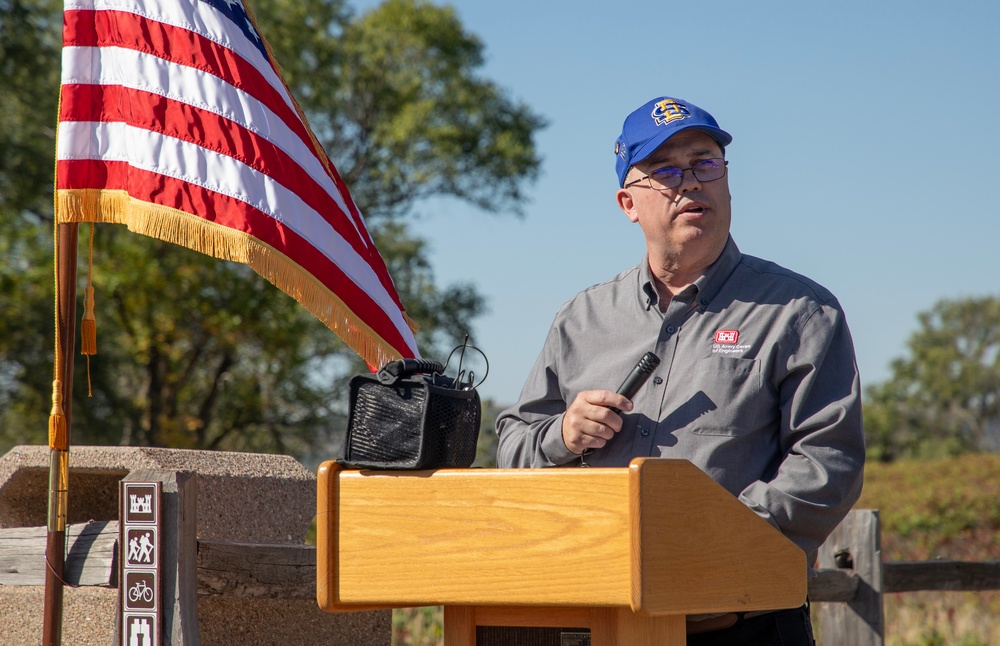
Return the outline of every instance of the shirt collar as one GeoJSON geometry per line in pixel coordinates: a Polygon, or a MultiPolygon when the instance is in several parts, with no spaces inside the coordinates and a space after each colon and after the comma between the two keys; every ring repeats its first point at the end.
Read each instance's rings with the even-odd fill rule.
{"type": "Polygon", "coordinates": [[[638,277],[639,283],[639,288],[637,291],[638,298],[642,306],[646,311],[650,311],[658,302],[658,296],[653,279],[647,253],[643,255],[643,259],[639,267],[638,277]]]}
{"type": "Polygon", "coordinates": [[[695,283],[698,290],[698,299],[700,307],[706,307],[719,292],[732,273],[742,260],[742,254],[731,236],[729,236],[726,245],[718,258],[695,283]]]}
{"type": "MultiPolygon", "coordinates": [[[[719,257],[693,285],[697,291],[699,305],[704,308],[718,293],[725,282],[742,259],[742,255],[731,235],[719,257]]],[[[650,267],[647,253],[643,257],[638,275],[639,281],[638,297],[643,308],[649,310],[658,303],[658,297],[650,267]]]]}

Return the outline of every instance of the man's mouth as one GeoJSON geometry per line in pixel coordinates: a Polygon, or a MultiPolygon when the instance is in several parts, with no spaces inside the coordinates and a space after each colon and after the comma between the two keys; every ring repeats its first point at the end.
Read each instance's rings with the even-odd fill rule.
{"type": "Polygon", "coordinates": [[[685,214],[700,215],[704,213],[708,210],[706,206],[702,204],[698,203],[689,203],[681,208],[680,213],[685,214]]]}

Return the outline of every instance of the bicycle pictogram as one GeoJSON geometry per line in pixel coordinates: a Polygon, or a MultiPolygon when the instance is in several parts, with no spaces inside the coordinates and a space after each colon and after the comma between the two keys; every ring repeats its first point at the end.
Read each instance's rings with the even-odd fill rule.
{"type": "Polygon", "coordinates": [[[134,603],[141,600],[147,603],[152,602],[154,594],[152,588],[148,586],[144,580],[140,580],[131,588],[130,588],[128,593],[130,601],[134,603]]]}

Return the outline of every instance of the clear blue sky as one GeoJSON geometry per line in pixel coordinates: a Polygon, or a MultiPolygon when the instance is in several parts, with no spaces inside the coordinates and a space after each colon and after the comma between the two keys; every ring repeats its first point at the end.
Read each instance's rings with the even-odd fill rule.
{"type": "MultiPolygon", "coordinates": [[[[836,293],[848,314],[864,385],[886,380],[891,359],[906,355],[906,340],[917,328],[917,315],[941,299],[1000,294],[1000,2],[740,1],[665,3],[631,1],[458,0],[452,3],[466,28],[484,42],[487,75],[550,122],[536,140],[543,163],[541,179],[530,188],[525,218],[486,215],[459,203],[421,205],[416,231],[431,242],[438,282],[472,281],[489,300],[490,311],[478,320],[472,340],[490,356],[491,371],[480,392],[501,402],[515,401],[558,307],[579,291],[639,262],[644,250],[642,235],[616,208],[613,146],[625,115],[655,95],[683,97],[710,111],[735,139],[727,151],[733,200],[733,235],[743,252],[769,259],[817,280],[836,293]]],[[[359,0],[354,6],[363,9],[378,3],[359,0]]]]}

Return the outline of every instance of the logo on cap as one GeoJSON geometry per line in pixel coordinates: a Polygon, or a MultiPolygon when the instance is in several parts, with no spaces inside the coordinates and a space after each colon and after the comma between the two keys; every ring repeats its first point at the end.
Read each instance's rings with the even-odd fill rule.
{"type": "Polygon", "coordinates": [[[655,104],[651,114],[657,126],[664,125],[672,121],[687,118],[691,116],[689,109],[684,105],[672,99],[666,99],[655,104]]]}

